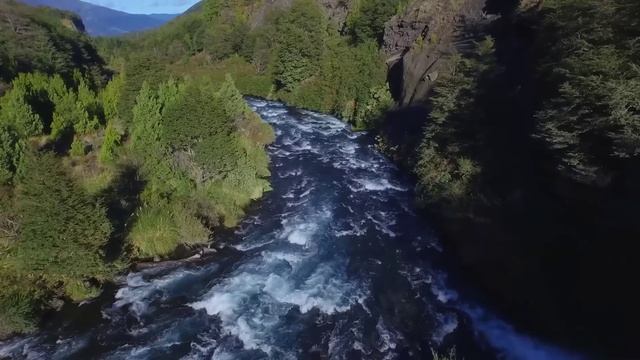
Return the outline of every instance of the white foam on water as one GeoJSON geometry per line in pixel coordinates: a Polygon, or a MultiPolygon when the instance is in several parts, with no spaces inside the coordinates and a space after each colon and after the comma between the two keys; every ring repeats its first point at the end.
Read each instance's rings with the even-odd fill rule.
{"type": "Polygon", "coordinates": [[[414,267],[407,270],[402,270],[398,272],[403,275],[409,282],[412,288],[417,291],[421,289],[424,285],[432,283],[433,279],[431,275],[425,271],[425,269],[418,267],[414,267]]]}
{"type": "Polygon", "coordinates": [[[112,309],[121,308],[129,304],[129,311],[138,318],[148,312],[149,299],[154,293],[159,292],[163,293],[176,283],[180,281],[185,277],[195,275],[196,273],[184,270],[178,270],[159,278],[148,281],[144,280],[142,273],[129,273],[126,278],[126,286],[120,288],[117,292],[115,296],[116,301],[112,304],[112,309]]]}
{"type": "MultiPolygon", "coordinates": [[[[253,108],[257,108],[266,107],[268,104],[268,102],[264,100],[255,99],[251,99],[249,102],[250,106],[253,108]]],[[[254,110],[255,112],[255,109],[254,110]]]]}
{"type": "Polygon", "coordinates": [[[220,318],[224,330],[229,334],[235,336],[243,342],[245,349],[259,349],[269,353],[272,348],[265,343],[264,335],[266,331],[265,324],[257,322],[259,318],[249,312],[247,305],[252,296],[258,295],[264,286],[265,275],[242,271],[234,276],[226,279],[212,288],[205,296],[203,300],[190,304],[195,310],[204,309],[208,315],[215,315],[220,318]]]}
{"type": "Polygon", "coordinates": [[[324,227],[331,218],[332,214],[328,209],[323,209],[318,212],[310,214],[305,214],[292,217],[285,217],[282,221],[283,229],[279,236],[280,239],[286,239],[289,243],[299,245],[307,245],[319,231],[321,227],[324,227]]]}
{"type": "Polygon", "coordinates": [[[300,245],[306,245],[311,238],[318,230],[318,226],[312,223],[310,224],[302,224],[298,225],[294,228],[285,230],[284,236],[290,243],[300,245]]]}
{"type": "Polygon", "coordinates": [[[268,245],[273,243],[274,241],[272,238],[264,237],[259,238],[259,239],[251,241],[246,240],[241,240],[239,243],[231,245],[235,249],[240,251],[245,252],[260,248],[268,245]]]}
{"type": "Polygon", "coordinates": [[[511,325],[480,307],[468,304],[459,306],[471,317],[474,326],[487,340],[496,349],[501,352],[500,358],[508,360],[581,360],[587,358],[579,354],[545,343],[534,338],[520,333],[514,329],[511,325]]]}
{"type": "Polygon", "coordinates": [[[445,304],[458,299],[458,293],[453,290],[441,287],[439,285],[433,284],[432,284],[431,288],[432,292],[441,303],[445,304]]]}
{"type": "Polygon", "coordinates": [[[310,277],[300,284],[296,284],[291,280],[282,276],[274,274],[270,274],[267,279],[264,290],[278,302],[292,304],[298,306],[301,312],[305,313],[315,308],[326,314],[332,314],[349,310],[352,306],[363,301],[365,294],[361,289],[349,282],[341,279],[341,274],[337,273],[333,264],[328,264],[324,263],[319,266],[310,277]]]}
{"type": "Polygon", "coordinates": [[[0,342],[0,358],[6,358],[19,357],[28,360],[37,360],[46,358],[46,351],[40,348],[37,348],[37,338],[26,338],[20,339],[14,341],[10,340],[6,342],[0,342]]]}
{"type": "Polygon", "coordinates": [[[348,155],[346,156],[351,156],[355,154],[357,149],[358,149],[358,145],[356,143],[350,142],[344,142],[338,145],[338,150],[343,154],[348,155]]]}
{"type": "Polygon", "coordinates": [[[312,146],[310,142],[306,140],[303,140],[289,146],[288,148],[294,152],[299,154],[304,153],[314,153],[318,154],[319,150],[312,146]]]}
{"type": "Polygon", "coordinates": [[[301,281],[289,271],[276,272],[274,265],[269,261],[261,261],[254,264],[246,264],[216,285],[199,301],[189,304],[195,309],[204,309],[207,314],[219,316],[222,324],[223,331],[240,339],[246,349],[259,349],[270,355],[274,348],[272,336],[279,327],[280,321],[294,305],[303,313],[315,308],[326,314],[345,311],[355,304],[364,300],[365,292],[358,288],[357,284],[344,278],[339,265],[324,263],[317,267],[313,273],[301,281]]]}
{"type": "Polygon", "coordinates": [[[375,179],[355,179],[353,180],[362,186],[359,191],[367,190],[368,191],[383,191],[388,190],[403,191],[407,191],[407,189],[401,186],[392,184],[388,179],[382,178],[375,179]]]}
{"type": "Polygon", "coordinates": [[[289,122],[295,127],[303,132],[308,133],[312,133],[314,132],[314,128],[313,124],[312,124],[307,121],[302,121],[296,120],[289,122]]]}
{"type": "Polygon", "coordinates": [[[281,148],[279,148],[271,152],[272,156],[275,156],[281,158],[289,158],[292,154],[292,153],[281,148]]]}
{"type": "Polygon", "coordinates": [[[270,108],[270,109],[262,111],[261,110],[261,114],[267,117],[274,118],[280,117],[279,116],[287,113],[288,111],[287,109],[275,108],[270,108]]]}
{"type": "Polygon", "coordinates": [[[338,237],[353,236],[363,236],[366,232],[366,227],[361,220],[358,224],[352,219],[348,219],[346,223],[350,226],[348,228],[334,231],[334,235],[338,237]]]}
{"type": "MultiPolygon", "coordinates": [[[[369,162],[365,160],[360,159],[355,155],[351,157],[342,157],[336,160],[333,164],[334,168],[345,170],[364,169],[374,171],[377,167],[376,165],[369,162]]],[[[351,189],[355,191],[355,189],[351,189]]]]}
{"type": "Polygon", "coordinates": [[[199,360],[205,358],[205,355],[208,354],[218,348],[218,341],[209,337],[199,334],[197,337],[197,341],[192,341],[190,344],[192,350],[188,355],[184,356],[181,360],[199,360]]]}
{"type": "Polygon", "coordinates": [[[262,254],[264,260],[268,262],[283,261],[287,262],[288,264],[292,266],[296,265],[305,260],[306,256],[302,255],[298,253],[289,252],[267,251],[263,251],[262,254]]]}
{"type": "Polygon", "coordinates": [[[281,141],[282,144],[286,146],[291,146],[295,144],[300,141],[302,137],[300,133],[298,132],[291,132],[290,134],[283,137],[281,141]]]}
{"type": "Polygon", "coordinates": [[[349,323],[345,320],[339,320],[334,326],[329,336],[328,345],[328,359],[346,359],[346,352],[352,348],[352,344],[357,341],[357,342],[362,343],[362,339],[357,337],[361,335],[361,331],[358,331],[357,327],[361,326],[360,322],[349,323]]]}
{"type": "Polygon", "coordinates": [[[398,340],[402,338],[402,336],[396,332],[389,329],[386,325],[380,316],[376,325],[376,330],[378,334],[377,350],[382,353],[386,353],[391,350],[396,350],[398,340]]]}
{"type": "Polygon", "coordinates": [[[234,360],[236,359],[235,355],[219,348],[217,349],[216,349],[211,359],[212,360],[234,360]]]}
{"type": "Polygon", "coordinates": [[[458,325],[458,319],[456,314],[452,313],[435,313],[435,319],[437,323],[435,330],[432,335],[431,340],[438,344],[441,344],[445,337],[453,332],[457,329],[458,325]]]}
{"type": "Polygon", "coordinates": [[[367,347],[366,345],[359,341],[354,341],[352,347],[355,350],[359,351],[365,355],[371,355],[372,351],[372,350],[367,347]]]}
{"type": "Polygon", "coordinates": [[[285,171],[283,172],[279,172],[278,175],[281,179],[282,178],[294,177],[302,175],[303,171],[301,168],[293,168],[295,169],[285,171]]]}
{"type": "Polygon", "coordinates": [[[366,218],[370,220],[375,226],[378,230],[390,237],[395,237],[398,235],[390,228],[396,224],[395,216],[391,213],[382,211],[379,211],[373,214],[369,212],[365,213],[366,218]]]}

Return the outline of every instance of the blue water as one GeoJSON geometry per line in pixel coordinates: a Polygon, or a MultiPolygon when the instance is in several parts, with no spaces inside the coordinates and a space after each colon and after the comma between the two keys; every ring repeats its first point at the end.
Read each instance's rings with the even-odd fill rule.
{"type": "Polygon", "coordinates": [[[92,303],[83,304],[64,322],[29,337],[13,339],[0,345],[0,357],[23,359],[430,359],[433,350],[446,352],[455,346],[459,359],[577,359],[581,357],[519,333],[485,308],[460,294],[447,278],[447,267],[438,241],[425,218],[415,213],[411,183],[390,162],[377,152],[366,134],[352,132],[346,124],[332,117],[289,108],[279,103],[253,99],[248,102],[277,132],[277,141],[270,147],[273,190],[251,210],[247,218],[235,232],[218,240],[219,254],[205,263],[157,267],[122,277],[115,290],[92,303]]]}

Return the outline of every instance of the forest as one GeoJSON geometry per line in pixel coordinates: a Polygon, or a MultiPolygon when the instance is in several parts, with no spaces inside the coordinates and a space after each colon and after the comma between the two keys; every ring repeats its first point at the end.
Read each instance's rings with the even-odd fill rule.
{"type": "Polygon", "coordinates": [[[214,228],[235,225],[243,215],[243,208],[269,190],[269,160],[264,149],[274,138],[273,130],[248,108],[232,77],[191,79],[180,74],[148,76],[162,64],[143,58],[127,60],[126,66],[109,71],[89,39],[77,30],[66,26],[66,18],[43,14],[20,4],[3,4],[3,10],[25,28],[6,29],[8,20],[2,23],[3,79],[8,83],[0,102],[0,181],[1,185],[0,232],[1,259],[0,334],[32,331],[45,311],[58,307],[62,298],[78,302],[98,295],[101,286],[127,267],[133,259],[160,259],[171,255],[179,245],[190,246],[209,243],[214,228]],[[39,60],[40,43],[45,44],[59,62],[51,63],[39,60]],[[58,44],[64,40],[81,50],[80,55],[68,53],[70,47],[58,44]],[[28,40],[35,48],[20,46],[25,37],[42,41],[28,40]]]}
{"type": "MultiPolygon", "coordinates": [[[[640,4],[633,0],[487,1],[487,8],[501,16],[471,28],[455,27],[468,41],[443,53],[440,71],[426,97],[413,100],[411,118],[405,114],[388,83],[408,80],[395,78],[384,50],[389,21],[421,1],[395,0],[351,0],[344,19],[336,21],[317,0],[294,0],[290,6],[268,6],[261,0],[206,0],[198,8],[153,31],[114,38],[87,38],[71,14],[54,11],[38,12],[9,0],[0,5],[0,70],[0,287],[8,290],[0,293],[0,336],[34,330],[43,314],[59,306],[61,299],[77,302],[98,295],[100,287],[137,260],[169,258],[179,246],[199,246],[215,239],[216,229],[238,225],[248,205],[269,190],[269,160],[265,149],[275,138],[273,130],[250,111],[242,96],[256,96],[338,116],[357,130],[369,130],[378,137],[380,148],[416,178],[416,202],[436,221],[447,246],[479,288],[499,303],[502,311],[538,334],[598,349],[625,349],[634,339],[609,330],[618,327],[627,335],[639,319],[636,295],[611,298],[610,294],[634,284],[636,241],[640,233],[637,223],[640,138],[640,4]],[[410,136],[395,141],[391,132],[405,130],[410,136]]],[[[415,38],[410,49],[435,47],[450,39],[425,32],[415,38]]],[[[461,12],[473,0],[448,2],[443,8],[461,12]]]]}
{"type": "Polygon", "coordinates": [[[503,12],[503,18],[479,34],[475,46],[451,56],[446,73],[437,82],[429,99],[428,119],[420,145],[409,160],[418,178],[418,201],[444,224],[442,228],[464,265],[483,288],[500,300],[503,309],[525,326],[560,341],[577,342],[596,351],[612,350],[619,356],[629,353],[634,325],[640,316],[636,310],[637,296],[626,290],[638,269],[633,258],[640,229],[632,218],[637,211],[640,108],[640,54],[638,50],[640,8],[635,0],[550,0],[534,11],[511,10],[503,12]],[[621,291],[627,295],[611,297],[611,291],[621,291]],[[559,321],[547,322],[549,314],[559,321]]]}

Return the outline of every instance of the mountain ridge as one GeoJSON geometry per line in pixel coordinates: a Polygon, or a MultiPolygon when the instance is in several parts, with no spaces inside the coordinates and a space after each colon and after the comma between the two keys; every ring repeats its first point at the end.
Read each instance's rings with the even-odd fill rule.
{"type": "Polygon", "coordinates": [[[144,31],[159,27],[180,14],[132,14],[89,3],[79,0],[19,0],[23,3],[34,6],[46,6],[62,10],[74,12],[81,17],[86,28],[87,33],[93,36],[116,36],[128,33],[144,31]]]}

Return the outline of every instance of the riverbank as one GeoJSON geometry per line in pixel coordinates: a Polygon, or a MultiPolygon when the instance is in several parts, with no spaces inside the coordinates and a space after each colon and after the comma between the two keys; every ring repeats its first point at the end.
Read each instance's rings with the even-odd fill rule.
{"type": "Polygon", "coordinates": [[[99,299],[70,309],[65,318],[34,335],[0,343],[0,355],[20,359],[26,356],[71,359],[88,357],[142,359],[275,357],[310,358],[350,356],[374,359],[393,358],[430,358],[432,349],[443,354],[455,347],[459,357],[478,359],[540,359],[540,354],[571,359],[566,352],[522,334],[474,299],[450,271],[451,262],[444,254],[431,226],[413,205],[413,183],[395,166],[375,150],[370,134],[352,132],[347,125],[331,116],[290,108],[275,102],[252,100],[251,104],[280,134],[269,150],[272,160],[272,191],[248,210],[248,215],[235,230],[223,235],[217,244],[225,246],[212,257],[197,263],[175,261],[126,274],[99,299]]]}
{"type": "Polygon", "coordinates": [[[630,64],[637,56],[624,50],[609,59],[598,52],[618,43],[633,26],[625,20],[633,8],[622,2],[613,2],[610,8],[597,1],[574,2],[555,1],[543,6],[542,2],[523,2],[521,8],[498,2],[491,2],[503,13],[501,18],[480,29],[480,35],[491,35],[492,39],[482,49],[461,48],[453,77],[441,72],[435,90],[423,103],[392,111],[379,130],[381,148],[410,172],[420,170],[422,190],[420,198],[444,241],[445,247],[461,265],[469,280],[506,318],[511,319],[522,329],[552,341],[583,349],[597,357],[638,357],[633,334],[640,315],[635,304],[640,300],[630,286],[637,268],[634,258],[639,228],[629,215],[637,213],[637,162],[636,155],[618,157],[613,149],[612,130],[597,127],[595,117],[616,123],[620,119],[608,95],[586,89],[582,79],[601,79],[596,88],[606,88],[605,83],[616,82],[625,88],[638,79],[614,79],[623,72],[612,71],[603,76],[575,51],[575,29],[584,29],[587,23],[576,21],[576,13],[590,19],[614,36],[605,41],[600,38],[587,40],[590,56],[604,63],[620,58],[619,64],[630,64]],[[596,97],[604,106],[597,109],[590,107],[596,97]]]}

